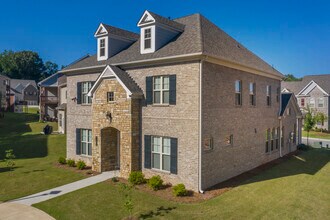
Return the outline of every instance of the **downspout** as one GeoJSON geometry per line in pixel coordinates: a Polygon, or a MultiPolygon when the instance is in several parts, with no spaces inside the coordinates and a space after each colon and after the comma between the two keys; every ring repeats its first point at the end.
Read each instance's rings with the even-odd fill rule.
{"type": "Polygon", "coordinates": [[[282,157],[282,136],[285,136],[283,135],[282,122],[282,117],[280,117],[280,157],[282,157]]]}
{"type": "Polygon", "coordinates": [[[199,162],[198,179],[199,177],[198,189],[200,193],[204,193],[203,189],[202,188],[202,69],[205,58],[200,60],[200,63],[199,68],[200,66],[199,73],[199,162]]]}

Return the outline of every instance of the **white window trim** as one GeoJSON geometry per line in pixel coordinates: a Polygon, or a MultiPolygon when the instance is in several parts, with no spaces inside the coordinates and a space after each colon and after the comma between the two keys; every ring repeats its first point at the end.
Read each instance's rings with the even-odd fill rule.
{"type": "Polygon", "coordinates": [[[91,86],[92,82],[88,81],[84,81],[86,82],[81,82],[81,104],[86,105],[88,105],[92,103],[91,97],[89,95],[88,97],[89,89],[90,91],[92,87],[91,86]],[[84,84],[89,84],[89,88],[90,87],[87,92],[84,92],[84,84]],[[85,102],[84,96],[85,94],[87,98],[87,102],[85,102]]]}
{"type": "MultiPolygon", "coordinates": [[[[151,136],[151,169],[164,172],[170,173],[170,169],[169,171],[163,169],[163,155],[165,155],[171,157],[171,153],[168,154],[164,153],[163,152],[163,139],[166,138],[170,140],[170,153],[171,151],[171,138],[167,137],[157,136],[151,136]],[[160,168],[154,168],[153,159],[153,154],[159,154],[160,156],[160,168]],[[154,152],[153,149],[154,142],[154,138],[160,138],[160,144],[161,142],[160,148],[160,152],[154,152]]],[[[171,163],[170,166],[171,168],[171,163]]]]}
{"type": "Polygon", "coordinates": [[[256,106],[256,83],[252,82],[250,82],[249,85],[249,94],[250,98],[249,100],[250,106],[256,106]],[[251,103],[251,96],[253,96],[253,103],[251,103]],[[252,86],[252,92],[251,89],[251,84],[252,86]]]}
{"type": "MultiPolygon", "coordinates": [[[[88,138],[89,132],[93,132],[92,131],[91,129],[81,129],[80,136],[81,134],[80,143],[80,154],[84,156],[93,156],[91,155],[93,154],[89,155],[88,152],[88,144],[91,144],[91,148],[92,148],[92,137],[91,139],[89,143],[88,138]],[[82,143],[86,143],[86,154],[83,154],[82,145],[82,143]],[[87,131],[87,134],[86,141],[83,141],[83,132],[86,131],[87,131]]],[[[91,138],[92,136],[92,135],[91,133],[91,138]]],[[[91,150],[92,152],[92,149],[91,150]]]]}
{"type": "Polygon", "coordinates": [[[315,108],[316,104],[315,103],[315,99],[314,98],[310,98],[309,101],[309,107],[315,108]],[[311,105],[311,101],[313,100],[313,105],[311,105]]]}
{"type": "Polygon", "coordinates": [[[140,50],[141,54],[144,54],[151,53],[155,52],[155,25],[151,25],[153,26],[149,26],[141,28],[140,31],[141,40],[140,45],[140,50]],[[145,48],[145,39],[144,35],[145,29],[151,29],[151,47],[146,49],[145,48]]]}
{"type": "Polygon", "coordinates": [[[242,80],[235,80],[235,86],[234,84],[235,92],[235,105],[238,106],[242,106],[242,80]],[[236,103],[236,95],[238,94],[240,95],[239,104],[236,103]],[[236,84],[239,83],[238,86],[239,84],[239,89],[237,92],[236,88],[236,84]]]}
{"type": "Polygon", "coordinates": [[[164,103],[163,100],[163,93],[167,91],[170,92],[170,85],[168,85],[168,89],[164,89],[163,87],[163,83],[164,77],[168,77],[168,78],[170,77],[165,75],[163,76],[154,76],[153,79],[153,104],[156,105],[169,105],[169,101],[168,103],[164,103]],[[155,86],[155,79],[157,78],[161,78],[160,83],[160,89],[156,89],[154,88],[155,86]],[[160,103],[155,103],[155,92],[160,92],[160,103]]]}
{"type": "Polygon", "coordinates": [[[106,35],[105,37],[101,37],[97,39],[97,57],[98,61],[107,60],[108,58],[108,38],[106,35]],[[101,40],[105,39],[103,40],[105,40],[105,55],[103,56],[100,55],[100,44],[101,40]]]}
{"type": "Polygon", "coordinates": [[[324,108],[324,102],[325,104],[324,99],[325,98],[318,98],[318,102],[317,107],[320,108],[324,108]],[[320,106],[320,103],[322,103],[322,106],[320,106]],[[322,102],[319,101],[322,100],[322,102]]]}

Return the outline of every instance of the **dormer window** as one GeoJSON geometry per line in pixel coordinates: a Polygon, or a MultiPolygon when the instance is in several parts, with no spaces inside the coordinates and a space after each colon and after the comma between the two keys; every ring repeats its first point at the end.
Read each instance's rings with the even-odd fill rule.
{"type": "Polygon", "coordinates": [[[100,53],[100,57],[104,57],[105,55],[105,39],[103,38],[104,39],[100,39],[100,47],[99,48],[100,52],[98,53],[100,53]]]}
{"type": "Polygon", "coordinates": [[[98,61],[107,60],[108,58],[108,37],[100,37],[102,38],[98,38],[98,51],[97,53],[98,61]]]}
{"type": "Polygon", "coordinates": [[[151,47],[151,28],[148,28],[144,30],[144,49],[150,49],[151,47]]]}

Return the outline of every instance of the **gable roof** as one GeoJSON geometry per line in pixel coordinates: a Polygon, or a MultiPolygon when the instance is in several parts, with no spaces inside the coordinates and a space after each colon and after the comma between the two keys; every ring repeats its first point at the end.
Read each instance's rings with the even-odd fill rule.
{"type": "Polygon", "coordinates": [[[293,101],[294,108],[298,116],[301,116],[301,112],[299,107],[297,103],[297,101],[293,93],[282,93],[281,96],[281,103],[280,114],[278,115],[283,116],[285,112],[285,111],[288,106],[291,100],[292,103],[293,101]]]}
{"type": "Polygon", "coordinates": [[[230,62],[235,63],[275,75],[282,78],[282,74],[268,64],[243,46],[203,16],[199,14],[195,14],[173,20],[173,21],[151,12],[148,12],[161,22],[165,23],[165,21],[171,25],[175,22],[184,26],[184,31],[171,41],[153,53],[143,54],[140,53],[140,39],[139,39],[126,49],[104,61],[97,61],[97,56],[94,55],[72,65],[69,65],[60,72],[68,72],[71,70],[94,66],[121,65],[128,63],[143,61],[160,58],[167,58],[175,56],[192,55],[204,55],[213,56],[230,62]]]}
{"type": "Polygon", "coordinates": [[[330,94],[330,74],[326,74],[322,75],[310,75],[304,76],[302,80],[301,81],[285,82],[283,81],[281,84],[282,89],[285,88],[296,94],[297,96],[299,92],[300,92],[309,84],[313,81],[323,89],[326,93],[330,94]]]}
{"type": "Polygon", "coordinates": [[[37,86],[35,81],[33,80],[16,79],[15,79],[11,79],[10,81],[10,85],[12,89],[13,88],[19,92],[22,92],[28,85],[32,85],[33,86],[37,89],[37,86]]]}
{"type": "Polygon", "coordinates": [[[135,95],[139,96],[144,94],[143,93],[142,91],[139,87],[127,73],[116,66],[108,65],[99,76],[93,86],[90,90],[88,94],[88,96],[93,96],[93,94],[99,86],[103,79],[108,78],[116,78],[118,81],[126,91],[127,93],[127,98],[132,97],[130,96],[135,95]]]}
{"type": "Polygon", "coordinates": [[[58,72],[54,74],[39,82],[38,85],[38,86],[43,87],[57,87],[58,85],[58,78],[62,76],[63,76],[63,74],[58,72]]]}
{"type": "Polygon", "coordinates": [[[184,24],[182,24],[173,20],[169,19],[157,14],[150,11],[146,10],[143,15],[142,15],[140,20],[138,24],[138,26],[142,26],[146,24],[154,23],[154,22],[162,24],[166,26],[171,27],[175,29],[180,30],[182,31],[184,28],[184,24]],[[142,20],[146,17],[144,16],[148,16],[150,15],[154,21],[147,20],[149,21],[145,22],[142,20]]]}

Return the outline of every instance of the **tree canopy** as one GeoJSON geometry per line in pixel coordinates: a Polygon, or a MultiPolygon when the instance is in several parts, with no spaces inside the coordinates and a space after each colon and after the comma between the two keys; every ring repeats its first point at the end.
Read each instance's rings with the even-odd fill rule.
{"type": "Polygon", "coordinates": [[[285,76],[284,74],[284,79],[282,80],[290,82],[291,81],[301,81],[302,79],[303,78],[298,78],[296,77],[292,74],[286,74],[285,76]]]}
{"type": "Polygon", "coordinates": [[[58,65],[48,60],[45,64],[40,57],[38,53],[31,51],[24,51],[14,52],[10,50],[9,51],[5,50],[4,52],[0,53],[0,73],[14,79],[29,79],[39,81],[57,72],[58,70],[58,65]]]}

